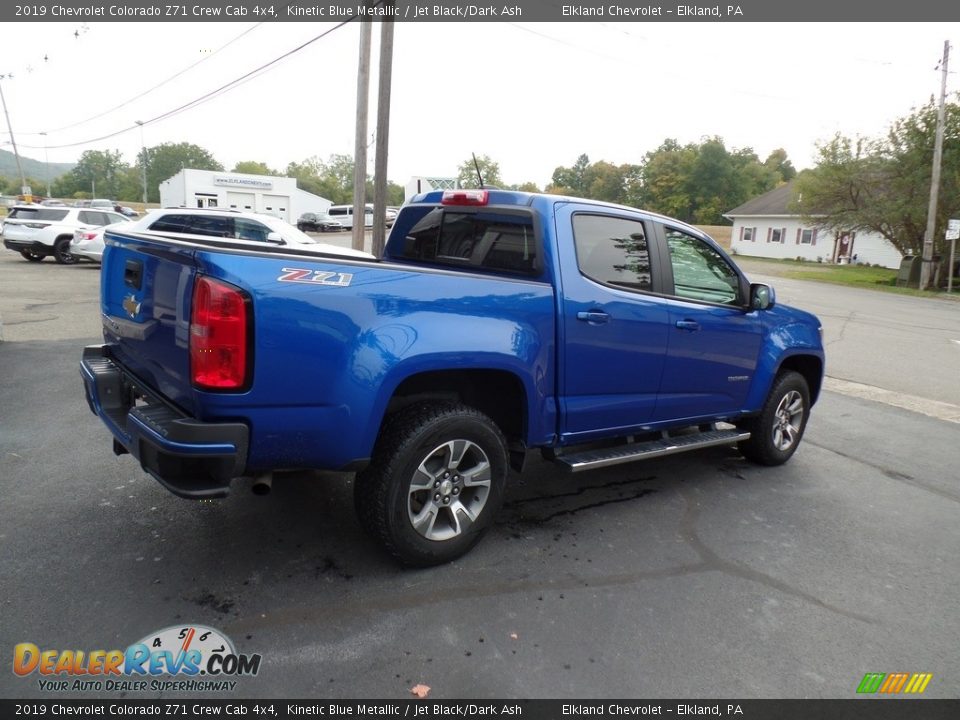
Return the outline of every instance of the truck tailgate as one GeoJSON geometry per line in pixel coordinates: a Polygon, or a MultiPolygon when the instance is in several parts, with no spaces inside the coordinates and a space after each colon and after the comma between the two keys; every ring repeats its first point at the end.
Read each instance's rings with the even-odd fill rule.
{"type": "Polygon", "coordinates": [[[188,413],[195,412],[190,376],[189,337],[191,295],[196,271],[195,248],[188,245],[107,231],[105,239],[109,247],[104,255],[101,273],[101,306],[105,340],[110,344],[113,355],[131,372],[152,388],[188,413]]]}

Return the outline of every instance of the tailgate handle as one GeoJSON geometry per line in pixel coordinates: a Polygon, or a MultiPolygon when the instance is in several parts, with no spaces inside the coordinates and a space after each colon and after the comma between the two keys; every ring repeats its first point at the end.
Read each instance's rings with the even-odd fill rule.
{"type": "Polygon", "coordinates": [[[124,270],[124,284],[136,290],[140,290],[142,286],[143,266],[142,261],[134,260],[126,260],[124,270]]]}

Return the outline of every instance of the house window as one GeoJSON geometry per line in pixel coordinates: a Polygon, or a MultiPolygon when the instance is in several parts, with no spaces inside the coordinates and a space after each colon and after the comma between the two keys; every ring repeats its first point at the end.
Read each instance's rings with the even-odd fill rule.
{"type": "Polygon", "coordinates": [[[742,240],[746,242],[754,242],[754,234],[755,228],[749,227],[742,227],[742,240]]]}
{"type": "Polygon", "coordinates": [[[810,229],[805,229],[801,231],[800,240],[800,244],[812,244],[814,236],[814,231],[810,229]]]}
{"type": "Polygon", "coordinates": [[[772,228],[771,231],[770,242],[775,243],[783,243],[783,236],[782,229],[778,228],[772,228]]]}

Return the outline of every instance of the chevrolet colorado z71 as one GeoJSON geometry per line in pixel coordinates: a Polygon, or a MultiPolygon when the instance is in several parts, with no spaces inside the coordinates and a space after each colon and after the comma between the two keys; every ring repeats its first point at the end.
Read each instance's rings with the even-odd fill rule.
{"type": "Polygon", "coordinates": [[[723,444],[737,444],[745,457],[768,466],[783,463],[795,452],[821,386],[825,359],[817,317],[775,303],[772,287],[750,282],[718,246],[699,230],[661,215],[589,200],[494,190],[463,190],[421,194],[400,211],[381,259],[322,256],[287,247],[253,247],[210,238],[109,229],[102,269],[103,344],[84,349],[81,370],[88,402],[113,434],[116,454],[131,453],[144,469],[175,494],[189,498],[222,497],[237,476],[267,478],[280,469],[323,469],[355,472],[355,505],[362,525],[406,564],[429,565],[456,559],[476,543],[501,505],[509,467],[520,469],[532,449],[571,472],[723,444]]]}

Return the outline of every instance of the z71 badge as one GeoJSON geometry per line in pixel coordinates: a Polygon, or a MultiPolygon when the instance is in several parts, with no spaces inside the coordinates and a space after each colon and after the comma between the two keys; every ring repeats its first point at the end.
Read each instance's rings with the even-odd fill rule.
{"type": "Polygon", "coordinates": [[[350,285],[354,274],[303,269],[287,268],[282,269],[283,274],[277,278],[278,281],[285,282],[291,282],[329,286],[340,287],[346,287],[350,285]]]}

